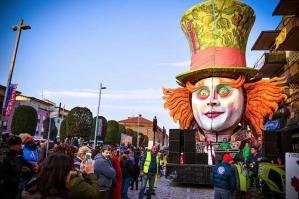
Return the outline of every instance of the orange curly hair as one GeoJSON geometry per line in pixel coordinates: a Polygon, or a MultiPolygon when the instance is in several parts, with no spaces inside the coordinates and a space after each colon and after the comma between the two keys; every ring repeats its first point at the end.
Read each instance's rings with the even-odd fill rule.
{"type": "MultiPolygon", "coordinates": [[[[246,92],[247,98],[247,102],[245,112],[245,120],[251,127],[253,134],[257,137],[261,136],[263,131],[263,127],[264,119],[272,119],[274,113],[278,110],[279,106],[283,101],[287,99],[287,96],[283,93],[286,86],[283,86],[286,82],[285,78],[277,78],[277,77],[267,80],[261,80],[256,82],[250,83],[245,83],[245,76],[240,76],[237,80],[229,82],[224,82],[226,80],[220,79],[221,83],[227,84],[234,88],[238,88],[243,86],[246,92]]],[[[173,89],[169,88],[163,88],[163,98],[166,102],[164,104],[164,108],[170,110],[170,116],[173,117],[174,122],[179,121],[180,128],[185,129],[192,128],[195,121],[192,111],[191,104],[191,96],[192,92],[196,91],[201,85],[201,81],[200,81],[194,85],[189,82],[186,83],[186,87],[173,89]]]]}

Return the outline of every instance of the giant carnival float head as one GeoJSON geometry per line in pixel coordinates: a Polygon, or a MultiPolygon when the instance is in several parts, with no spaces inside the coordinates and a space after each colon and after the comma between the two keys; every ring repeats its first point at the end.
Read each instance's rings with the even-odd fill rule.
{"type": "Polygon", "coordinates": [[[196,5],[185,12],[181,19],[181,26],[188,40],[191,51],[191,59],[190,70],[181,74],[176,77],[178,83],[180,87],[172,89],[170,88],[163,88],[164,98],[164,108],[169,109],[171,118],[172,116],[175,123],[178,121],[181,129],[198,129],[205,137],[206,141],[221,141],[225,138],[229,141],[242,141],[250,137],[261,138],[263,131],[263,126],[266,119],[271,119],[274,113],[287,96],[284,94],[285,82],[284,78],[274,78],[265,80],[259,77],[258,70],[246,66],[246,61],[245,54],[248,37],[255,20],[255,14],[253,9],[247,5],[237,0],[209,0],[196,5]]]}

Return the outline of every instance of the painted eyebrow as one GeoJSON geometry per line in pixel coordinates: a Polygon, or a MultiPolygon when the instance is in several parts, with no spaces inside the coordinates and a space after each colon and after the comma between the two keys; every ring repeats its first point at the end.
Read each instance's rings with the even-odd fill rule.
{"type": "Polygon", "coordinates": [[[234,88],[229,85],[225,84],[220,84],[216,86],[216,90],[218,91],[222,88],[224,87],[228,89],[230,91],[232,91],[234,88]]]}

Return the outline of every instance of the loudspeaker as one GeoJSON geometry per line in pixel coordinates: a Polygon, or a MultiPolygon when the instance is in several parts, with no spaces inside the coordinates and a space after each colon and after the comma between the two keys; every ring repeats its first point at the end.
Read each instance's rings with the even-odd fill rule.
{"type": "Polygon", "coordinates": [[[184,164],[194,164],[195,163],[196,153],[184,153],[184,164]]]}
{"type": "Polygon", "coordinates": [[[181,149],[180,142],[179,140],[172,140],[170,141],[169,142],[169,152],[176,153],[180,153],[180,147],[181,149]]]}
{"type": "Polygon", "coordinates": [[[177,153],[169,152],[167,160],[168,163],[179,164],[180,157],[180,153],[177,153]]]}
{"type": "Polygon", "coordinates": [[[196,151],[196,145],[195,140],[193,141],[185,141],[184,144],[184,153],[195,153],[196,151]]]}
{"type": "Polygon", "coordinates": [[[179,129],[170,129],[169,132],[169,141],[176,140],[180,140],[180,138],[181,130],[179,129]]]}
{"type": "Polygon", "coordinates": [[[206,153],[196,153],[195,158],[195,164],[206,164],[207,166],[208,162],[208,154],[206,153]]]}
{"type": "Polygon", "coordinates": [[[185,142],[189,142],[194,141],[195,143],[195,136],[196,130],[184,130],[184,140],[185,142]]]}

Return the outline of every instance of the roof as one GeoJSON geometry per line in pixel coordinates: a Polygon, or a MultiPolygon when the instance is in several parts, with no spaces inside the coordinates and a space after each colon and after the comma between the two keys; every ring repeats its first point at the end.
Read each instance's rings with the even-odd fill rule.
{"type": "MultiPolygon", "coordinates": [[[[117,121],[121,124],[127,125],[130,124],[134,124],[134,125],[138,124],[138,119],[139,121],[139,125],[145,125],[145,124],[149,125],[153,125],[153,121],[147,119],[142,117],[142,116],[138,117],[128,117],[128,119],[117,121]]],[[[158,131],[162,131],[162,127],[161,129],[157,124],[157,129],[158,131]]]]}
{"type": "MultiPolygon", "coordinates": [[[[6,86],[0,85],[0,90],[6,90],[6,86]]],[[[17,94],[21,94],[21,92],[20,91],[16,91],[17,94]]]]}
{"type": "Polygon", "coordinates": [[[118,122],[121,123],[134,123],[134,124],[139,122],[141,124],[153,124],[153,122],[145,118],[144,119],[141,115],[141,117],[128,117],[128,119],[122,120],[118,122]]]}
{"type": "Polygon", "coordinates": [[[274,10],[272,14],[273,16],[276,15],[299,15],[299,5],[298,0],[280,0],[280,1],[274,10]]]}
{"type": "Polygon", "coordinates": [[[275,40],[278,35],[280,31],[278,30],[269,30],[267,31],[262,31],[258,37],[256,41],[251,49],[252,50],[269,50],[272,46],[274,44],[275,40]]]}
{"type": "Polygon", "coordinates": [[[17,96],[21,96],[29,99],[33,101],[37,101],[36,102],[51,106],[55,105],[52,103],[50,103],[46,101],[33,97],[31,97],[23,95],[19,95],[17,96]]]}

